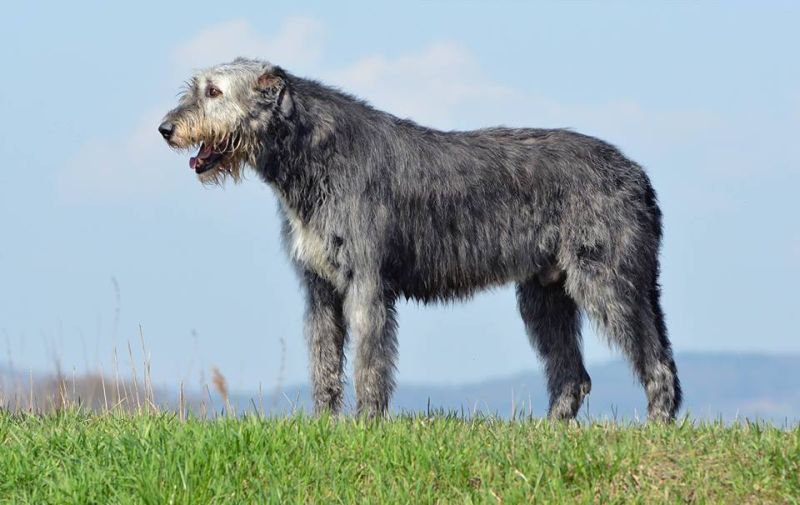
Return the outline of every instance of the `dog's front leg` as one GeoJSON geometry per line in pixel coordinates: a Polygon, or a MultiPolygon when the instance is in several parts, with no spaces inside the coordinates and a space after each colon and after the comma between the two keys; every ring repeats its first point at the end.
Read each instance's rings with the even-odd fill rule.
{"type": "Polygon", "coordinates": [[[326,411],[336,415],[341,409],[343,398],[343,387],[344,349],[347,338],[347,331],[343,311],[343,298],[330,283],[311,272],[306,271],[303,276],[306,289],[307,305],[305,320],[305,334],[309,349],[309,355],[315,413],[319,414],[326,411]]]}
{"type": "Polygon", "coordinates": [[[379,278],[353,278],[345,302],[345,312],[347,321],[356,338],[355,377],[355,386],[358,414],[370,417],[380,417],[387,413],[390,398],[394,388],[394,376],[397,347],[394,300],[387,295],[379,278]]]}

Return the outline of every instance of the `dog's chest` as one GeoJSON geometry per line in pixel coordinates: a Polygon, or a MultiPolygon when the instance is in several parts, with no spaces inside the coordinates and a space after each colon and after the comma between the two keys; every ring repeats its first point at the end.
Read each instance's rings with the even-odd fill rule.
{"type": "Polygon", "coordinates": [[[286,213],[288,226],[287,235],[289,253],[292,259],[312,271],[336,284],[338,268],[331,262],[331,252],[328,245],[321,234],[312,227],[306,224],[291,210],[287,210],[286,213]]]}

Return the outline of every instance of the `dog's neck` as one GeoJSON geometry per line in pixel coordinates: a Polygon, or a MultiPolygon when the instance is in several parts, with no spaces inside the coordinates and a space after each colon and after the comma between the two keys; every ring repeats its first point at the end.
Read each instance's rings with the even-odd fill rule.
{"type": "Polygon", "coordinates": [[[332,106],[313,96],[298,96],[293,98],[295,102],[291,116],[277,121],[267,136],[269,143],[257,165],[257,171],[265,181],[278,192],[284,205],[288,206],[303,221],[307,222],[318,207],[331,197],[330,180],[335,143],[333,125],[336,116],[332,106]],[[319,122],[320,110],[328,120],[319,122]],[[312,120],[312,111],[316,120],[312,120]]]}

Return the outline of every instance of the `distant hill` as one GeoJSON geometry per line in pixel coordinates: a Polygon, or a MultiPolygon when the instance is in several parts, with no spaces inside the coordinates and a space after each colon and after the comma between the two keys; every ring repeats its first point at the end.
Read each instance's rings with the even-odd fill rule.
{"type": "MultiPolygon", "coordinates": [[[[763,419],[779,425],[800,423],[800,356],[778,356],[746,354],[681,353],[675,356],[684,392],[684,405],[680,415],[688,413],[693,419],[763,419]]],[[[547,405],[545,381],[540,372],[532,370],[505,377],[458,385],[399,385],[391,403],[392,412],[456,411],[467,414],[480,413],[510,417],[513,410],[523,415],[545,416],[547,405]]],[[[37,406],[62,405],[62,396],[87,408],[102,410],[103,406],[121,404],[130,408],[146,404],[146,391],[140,378],[138,385],[127,379],[117,386],[111,379],[92,374],[58,380],[45,374],[19,373],[0,367],[0,404],[6,408],[28,408],[32,383],[34,401],[37,406]]],[[[592,380],[592,391],[578,416],[624,420],[646,418],[646,403],[644,393],[625,362],[618,360],[588,367],[592,380]]],[[[297,410],[311,411],[311,404],[308,385],[295,385],[262,397],[256,392],[243,391],[231,393],[229,404],[239,413],[256,408],[277,415],[297,410]]],[[[185,404],[195,412],[221,411],[226,406],[212,385],[211,391],[185,390],[185,404]]],[[[162,387],[149,392],[161,408],[176,409],[178,391],[162,387]]],[[[351,412],[354,404],[351,384],[347,391],[346,405],[351,412]]]]}
{"type": "MultiPolygon", "coordinates": [[[[692,418],[733,420],[737,419],[762,419],[779,424],[800,422],[800,356],[776,356],[747,354],[682,353],[675,356],[684,392],[684,404],[681,414],[689,413],[692,418]]],[[[527,413],[531,405],[534,416],[545,416],[547,405],[546,383],[540,372],[533,371],[462,385],[399,385],[390,406],[394,412],[415,412],[431,410],[443,410],[469,413],[480,412],[509,417],[513,407],[518,413],[527,413]]],[[[579,415],[595,418],[642,419],[646,418],[646,400],[627,363],[618,360],[588,367],[592,380],[592,390],[579,415]]],[[[307,386],[287,387],[277,399],[265,397],[264,405],[276,404],[275,414],[294,409],[309,410],[311,405],[307,386]]],[[[258,395],[236,394],[231,398],[238,410],[252,408],[252,399],[258,395]]],[[[352,408],[352,388],[348,388],[347,404],[352,408]]]]}

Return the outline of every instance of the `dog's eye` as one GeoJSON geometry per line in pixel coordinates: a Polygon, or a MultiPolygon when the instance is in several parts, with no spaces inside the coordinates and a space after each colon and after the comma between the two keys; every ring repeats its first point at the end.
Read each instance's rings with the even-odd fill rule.
{"type": "Polygon", "coordinates": [[[212,85],[211,85],[207,87],[206,93],[208,97],[213,98],[220,96],[223,92],[218,88],[212,85]]]}

